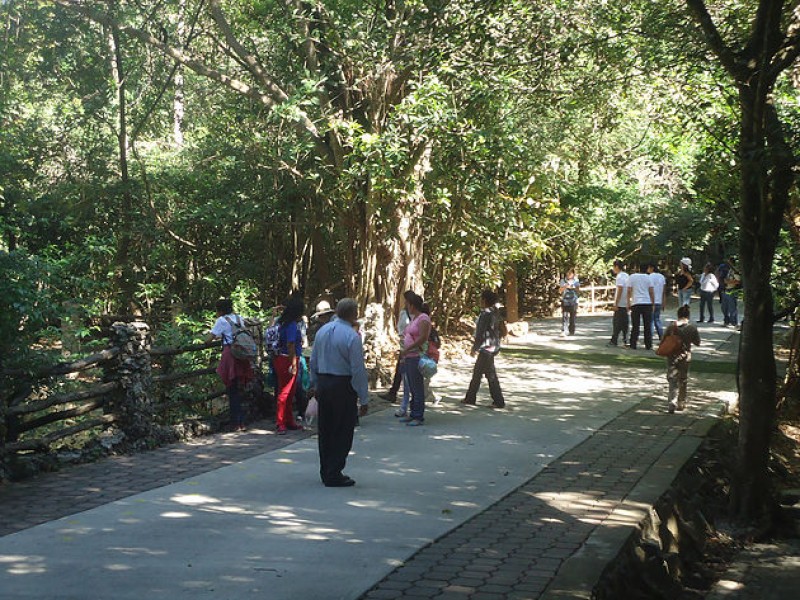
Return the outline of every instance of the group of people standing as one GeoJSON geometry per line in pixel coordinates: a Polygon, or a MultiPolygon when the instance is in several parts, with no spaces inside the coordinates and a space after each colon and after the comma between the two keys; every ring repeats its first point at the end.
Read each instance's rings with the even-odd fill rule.
{"type": "MultiPolygon", "coordinates": [[[[666,301],[667,280],[655,263],[642,263],[637,273],[629,275],[625,270],[625,264],[620,260],[615,260],[613,266],[615,281],[614,314],[610,346],[618,346],[620,334],[626,347],[637,349],[641,325],[644,330],[644,345],[646,349],[652,349],[653,333],[657,333],[659,341],[664,335],[661,313],[666,301]],[[630,342],[627,336],[630,324],[630,342]]],[[[700,315],[697,323],[715,323],[714,308],[714,296],[719,295],[725,326],[739,326],[738,299],[742,292],[741,277],[734,264],[733,257],[728,257],[716,268],[710,262],[705,265],[702,274],[697,278],[692,271],[692,262],[690,258],[682,258],[674,280],[678,297],[678,306],[690,306],[694,291],[698,288],[700,299],[700,315]],[[706,310],[709,318],[706,322],[706,310]]]]}
{"type": "MultiPolygon", "coordinates": [[[[379,397],[397,403],[401,384],[403,388],[401,405],[394,415],[410,426],[423,425],[426,400],[432,397],[437,402],[430,391],[430,380],[420,362],[427,357],[438,363],[441,341],[438,334],[429,317],[429,308],[422,298],[410,289],[404,295],[406,306],[401,312],[397,322],[397,330],[401,346],[391,388],[379,397]]],[[[497,293],[486,289],[481,296],[481,311],[477,320],[471,353],[476,359],[471,380],[462,404],[475,405],[482,378],[487,378],[493,408],[503,408],[505,403],[494,360],[501,347],[501,338],[505,336],[504,322],[499,310],[497,293]]]]}
{"type": "MultiPolygon", "coordinates": [[[[339,301],[335,312],[326,301],[318,305],[310,327],[305,324],[303,300],[295,297],[288,300],[280,315],[266,331],[264,340],[275,377],[276,401],[276,430],[278,434],[303,429],[295,417],[295,398],[315,398],[317,403],[317,422],[321,480],[327,487],[349,487],[356,483],[343,472],[353,442],[354,430],[359,418],[368,412],[368,377],[364,359],[363,341],[359,331],[358,304],[349,297],[339,301]],[[311,340],[310,352],[305,348],[311,340]]],[[[421,296],[410,290],[404,294],[405,305],[398,320],[400,347],[394,384],[386,396],[395,400],[402,382],[405,400],[396,414],[409,427],[424,425],[427,387],[439,358],[440,338],[430,318],[430,311],[421,296]]],[[[231,428],[237,431],[245,430],[242,391],[255,375],[251,360],[236,356],[237,337],[242,334],[248,335],[243,317],[235,313],[230,299],[222,299],[216,305],[217,318],[208,338],[221,341],[222,355],[217,371],[225,386],[230,404],[231,428]]],[[[505,332],[496,293],[486,290],[481,297],[481,312],[477,321],[472,353],[477,356],[472,378],[463,403],[474,405],[482,378],[487,377],[494,408],[502,408],[505,404],[494,362],[505,332]]]]}
{"type": "Polygon", "coordinates": [[[705,264],[702,274],[697,279],[692,272],[692,261],[689,257],[681,259],[679,270],[675,277],[679,296],[679,306],[690,306],[691,299],[696,286],[700,296],[700,315],[698,323],[715,323],[714,308],[714,296],[718,294],[723,320],[723,326],[739,326],[738,307],[738,300],[742,293],[742,279],[734,261],[734,257],[728,256],[716,268],[710,261],[705,264]],[[705,319],[706,309],[708,313],[709,319],[705,319]]]}
{"type": "Polygon", "coordinates": [[[643,329],[644,347],[652,350],[653,333],[657,334],[660,340],[663,336],[662,312],[666,299],[666,279],[655,263],[640,263],[638,272],[630,275],[626,272],[624,263],[620,260],[615,260],[612,267],[615,277],[614,310],[612,322],[612,334],[608,346],[618,346],[620,334],[626,347],[637,349],[641,329],[643,329]],[[627,338],[630,324],[630,339],[627,338]]]}

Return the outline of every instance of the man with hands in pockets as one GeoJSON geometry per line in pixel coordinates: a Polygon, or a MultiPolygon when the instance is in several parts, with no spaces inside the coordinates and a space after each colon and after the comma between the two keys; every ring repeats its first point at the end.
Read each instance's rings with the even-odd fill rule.
{"type": "Polygon", "coordinates": [[[311,384],[315,391],[318,404],[318,444],[320,460],[320,474],[323,484],[328,487],[349,487],[355,485],[355,481],[343,473],[347,457],[352,447],[357,416],[366,416],[368,409],[368,377],[365,364],[362,340],[354,328],[358,318],[358,306],[354,299],[344,298],[337,305],[335,319],[325,325],[317,332],[310,360],[310,370],[311,384]]]}

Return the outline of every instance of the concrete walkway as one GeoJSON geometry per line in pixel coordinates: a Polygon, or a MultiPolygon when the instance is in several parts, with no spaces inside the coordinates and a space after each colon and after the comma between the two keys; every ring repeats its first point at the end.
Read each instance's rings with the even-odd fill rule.
{"type": "MultiPolygon", "coordinates": [[[[442,407],[430,410],[425,428],[410,429],[397,423],[391,408],[368,416],[358,434],[347,472],[359,482],[354,489],[328,489],[318,483],[315,439],[302,439],[278,449],[265,444],[264,453],[200,474],[175,473],[175,483],[159,487],[0,538],[0,587],[2,598],[70,599],[75,598],[289,598],[426,597],[539,597],[546,586],[555,598],[561,590],[585,588],[591,573],[611,558],[620,533],[637,519],[652,495],[663,490],[694,448],[718,409],[719,395],[732,388],[732,376],[713,368],[692,379],[692,390],[709,392],[685,414],[666,416],[663,364],[646,353],[605,348],[610,319],[580,319],[580,335],[561,341],[548,338],[559,327],[554,319],[536,323],[534,334],[504,354],[499,366],[509,408],[493,412],[484,406],[466,408],[459,406],[471,364],[451,364],[436,377],[436,388],[443,397],[442,407]]],[[[724,360],[730,331],[709,327],[705,361],[724,360]]],[[[146,483],[146,469],[128,473],[146,483]]],[[[211,445],[230,443],[222,435],[211,445]]],[[[32,487],[28,496],[34,505],[37,497],[32,487]]]]}

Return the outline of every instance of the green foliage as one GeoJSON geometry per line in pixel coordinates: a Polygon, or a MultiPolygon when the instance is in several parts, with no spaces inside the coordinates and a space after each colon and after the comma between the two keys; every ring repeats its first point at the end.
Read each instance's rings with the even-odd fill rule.
{"type": "Polygon", "coordinates": [[[20,252],[9,253],[0,251],[0,273],[4,274],[0,279],[0,354],[4,357],[3,364],[18,366],[43,330],[52,325],[61,313],[60,299],[50,282],[58,277],[51,266],[35,257],[28,256],[20,252]]]}
{"type": "MultiPolygon", "coordinates": [[[[52,269],[47,293],[76,302],[85,315],[117,310],[121,272],[130,277],[130,303],[179,341],[207,328],[216,298],[231,295],[239,312],[263,318],[297,286],[310,302],[328,291],[339,297],[376,287],[356,285],[370,259],[378,262],[373,279],[379,283],[389,267],[408,260],[404,227],[421,236],[426,293],[441,313],[456,317],[470,306],[479,287],[499,287],[508,268],[540,276],[527,287],[547,288],[560,271],[575,265],[583,276],[603,279],[613,258],[674,260],[682,255],[717,257],[733,247],[736,234],[735,99],[719,71],[711,68],[681,2],[426,1],[379,3],[330,0],[292,10],[284,2],[222,2],[232,33],[257,59],[286,99],[266,104],[187,67],[176,68],[159,50],[127,34],[121,37],[126,90],[130,183],[120,179],[118,100],[106,30],[77,13],[49,3],[13,2],[0,7],[10,27],[0,65],[0,248],[18,247],[52,269]],[[184,98],[183,144],[175,143],[173,102],[179,90],[184,98]],[[306,117],[319,136],[301,125],[306,117]]],[[[208,67],[269,96],[268,86],[217,41],[225,38],[205,6],[190,0],[185,8],[148,1],[117,6],[116,20],[176,47],[186,47],[208,67]]],[[[786,123],[796,123],[795,90],[787,79],[779,87],[786,123]]],[[[719,7],[727,33],[741,31],[745,6],[719,7]]],[[[27,328],[45,327],[48,318],[28,317],[27,328]]],[[[87,2],[102,11],[108,3],[87,2]]]]}

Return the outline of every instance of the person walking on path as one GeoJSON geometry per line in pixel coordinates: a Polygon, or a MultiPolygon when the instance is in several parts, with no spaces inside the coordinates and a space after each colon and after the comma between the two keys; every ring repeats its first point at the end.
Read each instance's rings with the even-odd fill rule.
{"type": "Polygon", "coordinates": [[[320,462],[320,478],[326,487],[349,487],[355,485],[355,481],[343,473],[348,455],[352,448],[355,426],[359,416],[364,417],[368,411],[368,376],[364,359],[363,344],[360,335],[353,329],[358,319],[358,306],[355,300],[346,297],[337,303],[336,314],[337,318],[323,326],[317,333],[310,361],[310,374],[312,387],[318,401],[318,446],[320,462]]]}
{"type": "Polygon", "coordinates": [[[651,337],[654,330],[657,334],[660,341],[663,337],[663,327],[661,319],[662,309],[666,302],[666,279],[659,269],[657,264],[651,263],[648,268],[648,273],[652,283],[654,292],[655,303],[653,307],[653,313],[651,331],[651,337]]]}
{"type": "Polygon", "coordinates": [[[616,277],[615,282],[614,314],[612,324],[612,335],[609,346],[617,346],[619,335],[622,334],[624,346],[628,344],[628,329],[629,325],[628,308],[628,293],[627,289],[629,276],[625,271],[624,263],[620,260],[615,260],[613,264],[613,271],[616,277]]]}
{"type": "Polygon", "coordinates": [[[302,333],[297,321],[303,316],[304,306],[302,299],[298,297],[293,297],[288,300],[285,308],[277,323],[279,327],[279,335],[276,355],[274,359],[274,368],[278,384],[276,398],[276,430],[278,434],[284,434],[289,430],[300,430],[303,428],[295,422],[293,411],[293,402],[300,372],[299,362],[302,351],[302,333]]]}
{"type": "Polygon", "coordinates": [[[676,410],[682,411],[686,408],[688,375],[691,359],[691,345],[699,346],[701,342],[697,327],[690,323],[690,308],[686,306],[680,306],[677,315],[678,319],[666,329],[665,335],[677,335],[680,339],[681,345],[678,351],[667,358],[667,378],[669,386],[668,399],[668,412],[673,414],[676,410]]]}
{"type": "Polygon", "coordinates": [[[495,305],[498,300],[497,294],[490,290],[484,290],[481,295],[481,312],[477,321],[474,341],[471,352],[472,357],[477,355],[470,384],[465,397],[460,403],[467,405],[475,405],[482,378],[486,376],[488,382],[493,408],[503,408],[505,403],[495,366],[495,356],[499,353],[501,344],[501,316],[495,305]]]}
{"type": "Polygon", "coordinates": [[[691,298],[694,285],[694,278],[691,272],[692,263],[690,258],[686,257],[681,259],[679,271],[675,274],[675,280],[677,285],[678,291],[679,306],[689,306],[691,302],[691,298]]]}
{"type": "Polygon", "coordinates": [[[255,377],[251,362],[245,359],[238,359],[234,357],[231,347],[234,341],[234,324],[239,328],[244,327],[245,322],[241,316],[234,313],[231,299],[221,299],[216,302],[216,309],[217,319],[208,337],[209,341],[216,339],[220,339],[222,343],[222,355],[216,371],[224,384],[229,401],[230,411],[230,420],[229,429],[236,431],[245,431],[244,412],[242,408],[242,389],[255,377]]]}
{"type": "MultiPolygon", "coordinates": [[[[387,392],[378,395],[378,397],[393,403],[397,401],[397,397],[401,384],[404,379],[404,362],[399,354],[395,369],[391,386],[387,392]]],[[[410,322],[410,316],[407,308],[405,306],[399,313],[396,329],[402,346],[405,330],[410,322]]],[[[403,296],[406,303],[410,295],[414,294],[413,290],[407,290],[403,296]]]]}
{"type": "Polygon", "coordinates": [[[421,355],[426,349],[432,326],[430,317],[422,312],[423,306],[423,299],[415,293],[411,293],[406,300],[406,308],[411,320],[404,331],[404,343],[401,355],[404,361],[404,368],[405,376],[404,385],[408,387],[410,394],[410,416],[402,418],[401,422],[405,422],[408,426],[420,426],[424,424],[425,399],[424,378],[419,366],[421,355]]]}
{"type": "Polygon", "coordinates": [[[574,335],[576,327],[576,318],[579,301],[579,293],[580,283],[575,273],[575,269],[570,269],[567,273],[565,278],[561,279],[559,283],[559,291],[561,295],[562,315],[562,336],[574,335]]]}
{"type": "Polygon", "coordinates": [[[727,308],[727,320],[725,324],[736,327],[739,323],[738,312],[738,297],[741,293],[742,287],[742,278],[734,263],[734,257],[728,259],[729,268],[725,282],[725,293],[723,297],[727,308]]]}
{"type": "Polygon", "coordinates": [[[647,272],[648,267],[643,262],[640,266],[639,272],[630,276],[628,283],[628,303],[631,313],[632,324],[630,340],[630,349],[637,349],[640,326],[643,322],[645,349],[652,350],[652,325],[653,307],[655,303],[655,296],[653,283],[647,272]]]}
{"type": "Polygon", "coordinates": [[[710,262],[705,265],[703,273],[700,280],[700,317],[697,323],[703,323],[705,315],[705,307],[708,306],[709,318],[708,323],[714,323],[714,296],[719,287],[719,283],[714,273],[714,267],[710,262]]]}

